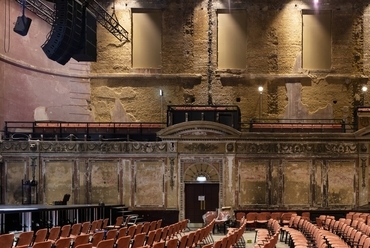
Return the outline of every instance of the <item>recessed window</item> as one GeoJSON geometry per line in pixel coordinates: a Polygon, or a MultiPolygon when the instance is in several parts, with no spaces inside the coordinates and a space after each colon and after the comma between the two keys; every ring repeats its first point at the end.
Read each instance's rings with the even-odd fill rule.
{"type": "Polygon", "coordinates": [[[162,14],[160,10],[141,11],[133,10],[132,19],[133,24],[132,39],[132,62],[133,68],[153,68],[157,69],[161,67],[162,28],[162,14]]]}
{"type": "Polygon", "coordinates": [[[218,12],[218,69],[245,69],[246,65],[246,12],[241,10],[240,11],[222,12],[223,11],[218,12]]]}
{"type": "Polygon", "coordinates": [[[302,68],[310,70],[327,70],[331,68],[331,54],[332,50],[331,37],[331,22],[332,16],[331,11],[319,11],[305,10],[302,12],[303,16],[303,26],[302,59],[302,68]]]}

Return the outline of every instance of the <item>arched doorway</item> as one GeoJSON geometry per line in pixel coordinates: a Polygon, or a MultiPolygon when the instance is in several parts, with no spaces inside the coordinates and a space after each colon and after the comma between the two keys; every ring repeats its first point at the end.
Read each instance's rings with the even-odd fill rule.
{"type": "Polygon", "coordinates": [[[191,223],[203,223],[202,215],[209,211],[215,211],[219,206],[220,193],[219,174],[218,170],[210,164],[202,163],[198,163],[189,167],[184,171],[184,175],[185,211],[185,218],[189,219],[191,223]]]}

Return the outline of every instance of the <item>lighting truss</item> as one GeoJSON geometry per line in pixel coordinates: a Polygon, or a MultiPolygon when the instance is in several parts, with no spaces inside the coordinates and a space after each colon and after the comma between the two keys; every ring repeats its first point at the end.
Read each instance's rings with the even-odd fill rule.
{"type": "Polygon", "coordinates": [[[88,9],[94,13],[96,17],[98,22],[104,27],[120,41],[123,42],[129,42],[128,33],[119,23],[118,20],[107,12],[96,0],[91,0],[93,1],[86,1],[88,9]]]}
{"type": "MultiPolygon", "coordinates": [[[[43,2],[39,0],[27,0],[25,6],[27,9],[33,13],[46,22],[51,25],[53,24],[55,15],[55,11],[53,9],[43,2]]],[[[22,5],[24,0],[15,0],[21,5],[22,5]]]]}
{"type": "MultiPolygon", "coordinates": [[[[89,10],[93,12],[96,16],[96,20],[106,29],[120,41],[125,43],[129,41],[128,32],[121,26],[116,18],[111,15],[95,0],[91,0],[85,2],[89,10]]],[[[30,11],[43,20],[52,26],[55,18],[55,10],[48,6],[47,4],[40,0],[27,0],[25,7],[30,11]]],[[[19,4],[23,5],[23,0],[16,0],[19,4]]]]}

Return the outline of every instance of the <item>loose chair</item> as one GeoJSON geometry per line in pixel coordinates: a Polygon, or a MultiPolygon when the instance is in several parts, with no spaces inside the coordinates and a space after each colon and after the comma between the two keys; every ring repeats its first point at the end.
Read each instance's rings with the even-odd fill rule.
{"type": "Polygon", "coordinates": [[[166,244],[166,248],[177,248],[178,243],[178,239],[174,239],[176,238],[168,240],[166,244]]]}
{"type": "Polygon", "coordinates": [[[73,247],[76,248],[92,248],[92,244],[90,243],[86,243],[88,244],[81,244],[77,246],[73,247]]]}
{"type": "Polygon", "coordinates": [[[119,229],[117,239],[127,235],[127,227],[123,227],[119,229]]]}
{"type": "Polygon", "coordinates": [[[74,248],[79,245],[89,243],[90,235],[88,234],[81,234],[77,236],[74,240],[73,246],[74,248]]]}
{"type": "Polygon", "coordinates": [[[60,226],[55,226],[57,227],[52,227],[49,232],[49,234],[47,238],[47,241],[52,241],[50,242],[55,243],[55,241],[59,238],[60,232],[60,228],[61,230],[60,226]]]}
{"type": "Polygon", "coordinates": [[[80,234],[87,234],[89,233],[90,223],[91,222],[86,221],[88,222],[83,222],[82,225],[81,229],[80,234]]]}
{"type": "Polygon", "coordinates": [[[77,237],[80,234],[82,225],[81,223],[75,223],[77,224],[73,224],[70,232],[69,237],[73,239],[77,237]]]}
{"type": "Polygon", "coordinates": [[[129,236],[125,236],[118,238],[116,244],[116,248],[129,248],[130,246],[131,237],[129,236]]]}
{"type": "Polygon", "coordinates": [[[165,241],[160,241],[162,242],[158,242],[153,245],[153,248],[164,248],[165,246],[165,241]]]}
{"type": "Polygon", "coordinates": [[[103,230],[107,229],[108,224],[109,220],[109,218],[105,218],[102,223],[102,225],[100,229],[103,230]]]}
{"type": "Polygon", "coordinates": [[[72,227],[68,224],[63,226],[62,225],[60,236],[59,238],[65,238],[69,237],[70,232],[71,228],[72,227]]]}
{"type": "Polygon", "coordinates": [[[90,234],[94,234],[97,229],[98,229],[98,225],[99,221],[98,220],[94,220],[91,224],[89,232],[90,234]]]}
{"type": "Polygon", "coordinates": [[[33,245],[32,248],[51,248],[52,244],[52,242],[50,241],[42,241],[44,242],[40,242],[38,243],[33,245]]]}
{"type": "Polygon", "coordinates": [[[106,232],[106,236],[105,238],[106,240],[111,239],[116,240],[117,234],[117,229],[111,229],[106,232]]]}
{"type": "Polygon", "coordinates": [[[60,238],[62,239],[58,239],[55,243],[53,247],[56,248],[69,248],[71,244],[71,239],[69,238],[60,238]]]}
{"type": "Polygon", "coordinates": [[[0,235],[0,247],[9,248],[11,248],[13,246],[14,238],[14,234],[4,234],[0,235]]]}
{"type": "Polygon", "coordinates": [[[34,232],[32,231],[26,231],[28,232],[24,232],[20,233],[18,238],[16,242],[16,247],[18,246],[31,245],[32,240],[33,238],[34,232]]]}
{"type": "Polygon", "coordinates": [[[123,216],[118,216],[116,219],[116,221],[114,225],[109,225],[105,228],[109,230],[110,229],[117,229],[121,228],[121,227],[123,223],[123,216]]]}
{"type": "Polygon", "coordinates": [[[114,240],[113,239],[109,239],[107,240],[103,240],[98,243],[96,247],[97,248],[113,248],[114,244],[114,240]]]}
{"type": "Polygon", "coordinates": [[[95,232],[92,237],[91,243],[93,244],[93,247],[96,247],[99,242],[103,240],[104,236],[104,232],[100,231],[101,232],[95,232]]]}
{"type": "Polygon", "coordinates": [[[131,248],[137,248],[143,246],[146,238],[146,234],[144,233],[139,233],[134,236],[133,242],[131,246],[131,248]]]}
{"type": "Polygon", "coordinates": [[[33,244],[35,244],[39,242],[45,241],[46,240],[47,232],[48,232],[47,228],[42,228],[44,229],[40,229],[36,232],[33,242],[33,244]]]}

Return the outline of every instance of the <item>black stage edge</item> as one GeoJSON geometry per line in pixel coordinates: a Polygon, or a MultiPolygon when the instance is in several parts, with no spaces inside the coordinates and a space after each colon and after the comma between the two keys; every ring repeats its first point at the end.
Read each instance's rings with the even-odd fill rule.
{"type": "Polygon", "coordinates": [[[117,205],[82,204],[70,205],[38,205],[0,205],[0,234],[7,233],[14,231],[26,231],[33,230],[35,231],[41,228],[56,226],[62,226],[62,225],[99,219],[109,218],[111,222],[114,217],[112,214],[112,209],[116,207],[125,206],[121,204],[117,205]]]}

